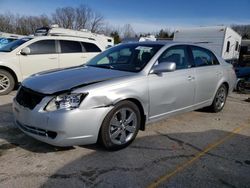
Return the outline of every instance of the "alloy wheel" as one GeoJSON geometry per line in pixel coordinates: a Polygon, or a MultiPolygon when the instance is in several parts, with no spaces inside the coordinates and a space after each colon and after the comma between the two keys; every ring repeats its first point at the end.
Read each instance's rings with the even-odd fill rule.
{"type": "Polygon", "coordinates": [[[222,88],[219,88],[218,92],[217,92],[215,100],[215,104],[217,109],[222,109],[225,103],[227,92],[225,88],[224,87],[220,87],[222,88]]]}
{"type": "Polygon", "coordinates": [[[10,79],[6,76],[4,74],[0,74],[0,92],[4,92],[4,91],[8,90],[8,89],[10,86],[10,79]]]}
{"type": "Polygon", "coordinates": [[[137,122],[137,118],[136,114],[132,109],[128,108],[121,108],[114,114],[110,122],[109,131],[110,138],[113,143],[119,145],[125,144],[132,140],[134,135],[136,134],[137,122]]]}

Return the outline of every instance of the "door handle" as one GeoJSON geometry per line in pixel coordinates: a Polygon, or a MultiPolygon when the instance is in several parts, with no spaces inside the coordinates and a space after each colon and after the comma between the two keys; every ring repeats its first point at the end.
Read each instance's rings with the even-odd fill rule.
{"type": "Polygon", "coordinates": [[[195,77],[193,76],[188,76],[188,81],[191,81],[195,79],[195,77]]]}
{"type": "Polygon", "coordinates": [[[52,59],[57,59],[57,57],[49,57],[49,59],[54,60],[52,59]]]}
{"type": "Polygon", "coordinates": [[[224,73],[221,72],[217,72],[215,73],[220,76],[224,73]]]}

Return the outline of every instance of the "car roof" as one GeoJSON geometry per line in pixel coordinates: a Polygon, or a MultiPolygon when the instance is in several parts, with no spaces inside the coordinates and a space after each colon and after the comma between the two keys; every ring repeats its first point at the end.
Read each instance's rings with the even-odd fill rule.
{"type": "Polygon", "coordinates": [[[71,40],[84,41],[88,41],[95,42],[95,40],[92,40],[88,38],[79,37],[65,36],[32,36],[30,37],[26,37],[26,38],[41,39],[52,39],[67,40],[71,40]]]}
{"type": "Polygon", "coordinates": [[[128,44],[143,45],[163,45],[161,46],[170,45],[175,45],[173,44],[180,45],[191,45],[200,47],[208,49],[207,47],[202,45],[202,43],[196,43],[188,42],[174,41],[164,40],[161,40],[157,41],[149,41],[137,42],[133,42],[123,43],[121,44],[126,44],[130,45],[128,44]]]}

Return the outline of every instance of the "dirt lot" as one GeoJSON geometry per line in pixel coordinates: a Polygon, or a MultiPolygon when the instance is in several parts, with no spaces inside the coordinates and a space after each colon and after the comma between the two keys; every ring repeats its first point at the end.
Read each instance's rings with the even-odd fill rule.
{"type": "Polygon", "coordinates": [[[177,116],[155,124],[148,126],[146,131],[140,132],[134,143],[129,147],[123,150],[115,152],[107,152],[97,145],[72,147],[68,148],[57,148],[37,141],[25,135],[13,125],[13,119],[11,111],[11,101],[16,92],[14,92],[10,95],[0,97],[0,187],[158,187],[250,187],[250,103],[245,101],[250,95],[240,95],[235,93],[228,97],[228,100],[224,110],[220,113],[216,114],[199,111],[192,112],[177,116]]]}

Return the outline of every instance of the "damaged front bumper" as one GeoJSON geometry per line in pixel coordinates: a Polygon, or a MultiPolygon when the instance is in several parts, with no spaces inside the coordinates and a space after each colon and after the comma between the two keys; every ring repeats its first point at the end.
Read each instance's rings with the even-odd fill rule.
{"type": "MultiPolygon", "coordinates": [[[[105,117],[109,111],[113,108],[112,106],[95,108],[89,109],[82,109],[80,108],[72,110],[59,110],[51,112],[44,111],[44,107],[47,103],[38,105],[32,110],[31,110],[22,106],[14,99],[13,104],[13,111],[16,125],[26,134],[33,137],[38,140],[45,142],[52,145],[59,146],[67,146],[80,145],[91,144],[96,143],[98,138],[99,130],[105,117]]],[[[40,102],[43,103],[44,101],[40,102]]]]}

